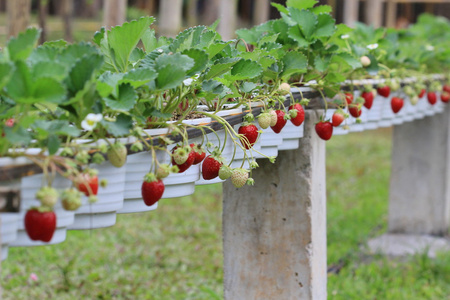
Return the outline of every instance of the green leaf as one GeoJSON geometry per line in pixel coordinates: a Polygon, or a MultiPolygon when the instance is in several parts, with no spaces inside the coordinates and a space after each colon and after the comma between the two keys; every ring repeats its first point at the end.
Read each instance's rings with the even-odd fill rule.
{"type": "Polygon", "coordinates": [[[188,76],[193,76],[194,74],[202,72],[207,66],[207,65],[209,61],[208,55],[205,50],[195,49],[190,49],[182,52],[182,54],[187,56],[194,60],[194,66],[186,72],[188,76]]]}
{"type": "Polygon", "coordinates": [[[329,58],[327,61],[326,59],[319,56],[316,56],[314,59],[314,66],[316,70],[320,72],[324,72],[328,67],[329,58]]]}
{"type": "Polygon", "coordinates": [[[33,49],[36,45],[40,34],[40,30],[36,28],[29,28],[24,32],[20,33],[17,37],[12,37],[7,44],[7,50],[10,60],[15,61],[20,60],[24,60],[29,57],[33,49]]]}
{"type": "Polygon", "coordinates": [[[103,63],[103,56],[96,54],[95,55],[85,56],[79,60],[77,62],[74,66],[69,72],[68,87],[71,92],[75,94],[78,91],[83,89],[87,81],[89,81],[93,76],[94,72],[100,68],[103,63]]]}
{"type": "Polygon", "coordinates": [[[258,42],[259,45],[264,45],[266,43],[275,43],[277,41],[279,34],[278,32],[277,34],[265,35],[261,37],[260,35],[260,38],[258,42]]]}
{"type": "Polygon", "coordinates": [[[306,56],[301,53],[293,51],[290,52],[289,52],[283,57],[282,61],[284,66],[282,74],[282,77],[285,78],[289,77],[294,74],[307,72],[306,71],[307,67],[307,60],[306,56]]]}
{"type": "Polygon", "coordinates": [[[237,58],[223,58],[219,60],[215,62],[215,64],[211,66],[209,70],[205,76],[205,80],[211,79],[215,77],[217,77],[229,71],[233,65],[234,65],[241,59],[237,58]]]}
{"type": "Polygon", "coordinates": [[[245,83],[244,81],[240,89],[240,90],[245,93],[249,93],[258,87],[258,85],[256,83],[250,82],[245,81],[245,83]]]}
{"type": "Polygon", "coordinates": [[[277,3],[271,2],[270,4],[274,7],[281,13],[289,14],[288,13],[288,11],[286,7],[282,5],[277,3]]]}
{"type": "Polygon", "coordinates": [[[65,65],[69,68],[72,68],[77,61],[85,56],[89,56],[99,54],[98,49],[93,45],[82,42],[77,44],[71,44],[64,48],[58,56],[57,59],[59,62],[65,65]]]}
{"type": "Polygon", "coordinates": [[[142,37],[142,42],[144,46],[145,51],[148,53],[155,50],[158,47],[158,43],[157,39],[155,35],[155,31],[152,29],[148,28],[144,33],[142,37]]]}
{"type": "Polygon", "coordinates": [[[15,101],[19,101],[19,98],[25,98],[30,96],[32,92],[32,84],[31,73],[27,66],[25,62],[21,61],[17,61],[15,64],[15,68],[10,80],[6,86],[7,92],[15,101]]]}
{"type": "Polygon", "coordinates": [[[123,80],[124,74],[122,73],[113,73],[109,71],[106,71],[98,78],[96,87],[101,97],[107,97],[112,94],[114,97],[118,97],[118,87],[119,81],[123,80]]]}
{"type": "Polygon", "coordinates": [[[55,80],[61,81],[67,76],[66,67],[63,65],[57,62],[45,61],[40,61],[33,65],[32,72],[32,77],[35,79],[43,77],[47,77],[57,79],[55,80]]]}
{"type": "Polygon", "coordinates": [[[332,7],[328,5],[320,5],[315,7],[310,11],[318,15],[324,13],[328,14],[332,13],[332,7]]]}
{"type": "Polygon", "coordinates": [[[286,3],[287,8],[291,7],[299,9],[299,10],[312,8],[314,5],[318,3],[318,1],[316,0],[287,0],[286,3]]]}
{"type": "Polygon", "coordinates": [[[121,84],[118,88],[118,98],[116,99],[106,98],[104,99],[106,106],[107,106],[114,110],[126,112],[132,109],[134,106],[138,97],[135,90],[134,89],[130,84],[121,84]]]}
{"type": "Polygon", "coordinates": [[[157,76],[157,72],[154,69],[150,68],[141,68],[137,69],[134,69],[124,74],[123,78],[120,81],[120,83],[129,83],[133,88],[137,88],[145,84],[150,81],[154,80],[157,76]]]}
{"type": "Polygon", "coordinates": [[[129,61],[132,65],[133,65],[140,60],[144,58],[146,54],[145,53],[141,48],[134,48],[130,56],[129,61]]]}
{"type": "Polygon", "coordinates": [[[12,63],[6,62],[0,62],[0,90],[9,82],[9,78],[10,79],[14,69],[14,65],[12,63]]]}
{"type": "Polygon", "coordinates": [[[48,150],[50,155],[52,155],[56,153],[60,147],[60,142],[57,136],[52,134],[48,136],[47,143],[48,150]]]}
{"type": "Polygon", "coordinates": [[[103,120],[101,122],[102,125],[107,129],[108,133],[116,137],[124,136],[128,135],[133,126],[132,119],[131,117],[124,114],[119,114],[114,122],[103,120]]]}
{"type": "Polygon", "coordinates": [[[52,41],[47,41],[42,44],[42,46],[46,47],[57,48],[63,48],[67,46],[68,42],[62,39],[58,40],[52,41]]]}
{"type": "Polygon", "coordinates": [[[178,66],[174,65],[168,65],[158,70],[158,75],[156,79],[156,88],[159,90],[165,90],[175,88],[181,85],[186,76],[184,69],[178,66]]]}
{"type": "Polygon", "coordinates": [[[295,41],[296,41],[299,48],[304,48],[309,46],[309,43],[305,38],[299,27],[300,26],[294,26],[288,29],[288,36],[295,41]]]}
{"type": "Polygon", "coordinates": [[[155,18],[151,17],[143,17],[138,20],[132,21],[128,23],[124,23],[122,26],[116,26],[112,28],[108,32],[107,36],[109,48],[111,55],[118,70],[123,72],[127,70],[128,62],[129,58],[133,50],[141,39],[146,31],[153,22],[155,18]]]}
{"type": "Polygon", "coordinates": [[[261,36],[261,32],[260,32],[254,29],[256,28],[254,27],[250,29],[238,29],[236,32],[237,36],[239,39],[243,39],[247,44],[252,44],[256,45],[261,36]]]}
{"type": "Polygon", "coordinates": [[[212,80],[203,81],[202,85],[202,89],[206,92],[216,94],[220,94],[222,93],[224,89],[224,85],[220,82],[215,80],[210,79],[212,80]]]}
{"type": "Polygon", "coordinates": [[[318,17],[313,13],[309,11],[305,10],[301,10],[294,8],[289,8],[290,13],[292,18],[300,27],[304,36],[308,41],[311,40],[312,36],[314,33],[316,29],[316,27],[318,23],[318,17]]]}
{"type": "Polygon", "coordinates": [[[189,28],[178,34],[174,40],[170,48],[172,52],[181,52],[188,49],[194,48],[201,49],[207,47],[214,42],[217,35],[216,31],[210,30],[205,26],[197,26],[189,28]]]}
{"type": "Polygon", "coordinates": [[[176,66],[184,71],[187,71],[194,67],[195,62],[194,59],[193,59],[186,55],[184,55],[180,53],[175,53],[173,54],[162,54],[155,59],[155,66],[156,70],[158,70],[164,68],[169,65],[173,65],[176,66]]]}
{"type": "Polygon", "coordinates": [[[93,38],[93,42],[99,46],[101,46],[102,42],[105,37],[106,30],[105,27],[101,27],[100,31],[96,31],[94,34],[93,38]]]}
{"type": "Polygon", "coordinates": [[[343,61],[353,69],[361,68],[362,67],[361,63],[359,59],[357,59],[350,54],[348,53],[339,53],[335,55],[334,55],[332,60],[335,61],[343,61]]]}
{"type": "Polygon", "coordinates": [[[15,144],[26,145],[30,143],[32,139],[31,134],[24,128],[20,126],[15,126],[11,127],[4,127],[5,136],[8,141],[13,144],[15,144]]]}
{"type": "Polygon", "coordinates": [[[262,73],[263,69],[261,65],[260,64],[256,62],[251,60],[242,59],[239,61],[232,67],[231,72],[231,78],[234,80],[239,80],[250,79],[254,78],[258,76],[262,73]]]}
{"type": "Polygon", "coordinates": [[[62,83],[53,78],[45,77],[39,77],[41,78],[34,79],[33,82],[32,96],[36,99],[40,99],[41,101],[53,103],[61,103],[64,101],[66,94],[66,90],[62,83]]]}
{"type": "Polygon", "coordinates": [[[33,64],[38,62],[41,61],[48,61],[53,62],[57,60],[57,56],[61,51],[61,49],[54,47],[42,46],[38,46],[40,47],[35,48],[29,57],[28,61],[29,61],[33,64]]]}
{"type": "Polygon", "coordinates": [[[225,42],[220,41],[216,41],[216,42],[210,45],[206,48],[204,49],[208,54],[210,60],[212,58],[220,52],[228,45],[232,42],[231,41],[225,42]]]}
{"type": "Polygon", "coordinates": [[[327,14],[319,14],[317,18],[318,22],[317,27],[315,32],[315,36],[320,37],[328,37],[332,36],[336,28],[335,27],[335,21],[331,15],[327,14]]]}

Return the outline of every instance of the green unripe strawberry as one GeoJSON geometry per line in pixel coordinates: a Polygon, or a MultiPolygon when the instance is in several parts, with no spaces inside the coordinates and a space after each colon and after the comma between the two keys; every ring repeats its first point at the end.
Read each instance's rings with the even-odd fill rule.
{"type": "Polygon", "coordinates": [[[270,113],[265,112],[265,113],[260,114],[258,117],[258,122],[259,126],[263,129],[267,129],[270,125],[271,124],[271,120],[272,118],[270,113]]]}
{"type": "Polygon", "coordinates": [[[219,170],[219,177],[221,180],[225,180],[229,178],[232,174],[232,168],[227,165],[222,165],[219,170]]]}
{"type": "Polygon", "coordinates": [[[127,154],[127,149],[124,144],[119,143],[115,143],[108,149],[107,154],[108,159],[111,163],[114,166],[118,168],[122,167],[126,162],[127,154]]]}
{"type": "Polygon", "coordinates": [[[244,186],[246,184],[249,177],[248,171],[246,169],[240,168],[234,168],[231,175],[231,181],[235,187],[239,188],[244,186]]]}
{"type": "Polygon", "coordinates": [[[74,211],[78,209],[80,207],[82,203],[81,199],[83,194],[75,188],[71,188],[64,191],[61,195],[61,199],[62,205],[64,209],[70,211],[74,211]]]}
{"type": "Polygon", "coordinates": [[[45,186],[47,187],[41,187],[36,193],[36,199],[40,201],[42,205],[43,206],[51,208],[55,205],[58,199],[59,194],[57,190],[51,187],[45,186]]]}

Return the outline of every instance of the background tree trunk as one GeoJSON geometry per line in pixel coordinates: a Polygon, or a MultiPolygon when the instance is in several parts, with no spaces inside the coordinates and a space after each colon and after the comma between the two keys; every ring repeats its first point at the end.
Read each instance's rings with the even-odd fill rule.
{"type": "Polygon", "coordinates": [[[183,0],[165,0],[160,2],[159,17],[159,34],[167,36],[172,37],[176,36],[179,32],[181,28],[182,24],[182,10],[183,0]]]}
{"type": "Polygon", "coordinates": [[[30,20],[31,0],[7,0],[7,23],[8,31],[7,29],[8,36],[16,36],[20,32],[26,29],[29,24],[30,20]]]}
{"type": "Polygon", "coordinates": [[[188,0],[187,7],[186,20],[187,18],[187,25],[190,27],[194,26],[199,24],[198,16],[198,12],[197,8],[198,4],[198,0],[188,0]]]}
{"type": "Polygon", "coordinates": [[[104,2],[104,15],[103,24],[108,29],[114,26],[123,24],[126,20],[126,16],[127,0],[108,0],[104,2]]]}
{"type": "Polygon", "coordinates": [[[202,13],[202,19],[203,19],[202,23],[209,25],[213,23],[217,20],[219,16],[218,12],[219,8],[219,1],[221,0],[204,0],[202,3],[203,10],[202,13]]]}
{"type": "Polygon", "coordinates": [[[47,26],[46,21],[48,13],[49,4],[49,0],[39,0],[38,4],[39,10],[38,18],[39,20],[39,25],[42,31],[40,37],[39,43],[41,44],[45,42],[47,39],[47,26]]]}

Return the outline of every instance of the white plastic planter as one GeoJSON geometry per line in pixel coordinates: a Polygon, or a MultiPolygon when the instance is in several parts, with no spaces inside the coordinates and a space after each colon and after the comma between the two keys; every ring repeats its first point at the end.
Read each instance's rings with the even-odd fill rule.
{"type": "Polygon", "coordinates": [[[173,173],[167,177],[163,179],[165,189],[162,197],[163,199],[181,197],[193,194],[195,191],[195,183],[199,180],[200,176],[200,165],[193,165],[184,172],[175,174],[173,173]]]}
{"type": "Polygon", "coordinates": [[[395,117],[395,115],[392,110],[390,102],[391,102],[391,96],[387,98],[380,96],[375,97],[377,98],[381,98],[378,100],[382,101],[382,105],[381,118],[377,125],[380,127],[389,127],[393,125],[393,120],[395,117]]]}
{"type": "Polygon", "coordinates": [[[17,235],[20,217],[19,213],[0,213],[1,231],[1,260],[5,260],[8,255],[8,250],[9,244],[17,239],[17,235]]]}
{"type": "Polygon", "coordinates": [[[280,151],[285,150],[298,149],[299,145],[299,141],[303,136],[304,128],[304,124],[298,127],[293,124],[288,120],[288,121],[285,126],[281,131],[279,134],[281,134],[283,141],[282,139],[282,144],[278,146],[278,150],[280,151]]]}
{"type": "MultiPolygon", "coordinates": [[[[64,210],[59,200],[54,207],[54,211],[56,215],[56,229],[52,238],[48,243],[40,241],[34,241],[29,238],[25,230],[24,221],[25,215],[28,209],[34,206],[40,206],[40,202],[34,198],[36,193],[43,185],[47,185],[43,174],[39,174],[30,176],[21,179],[21,206],[17,237],[15,241],[11,242],[10,246],[34,246],[54,244],[60,243],[65,240],[68,227],[74,223],[74,212],[64,210]]],[[[71,181],[58,175],[53,179],[52,187],[58,190],[68,189],[72,185],[71,181]]]]}
{"type": "Polygon", "coordinates": [[[83,195],[82,206],[76,211],[74,223],[68,228],[72,230],[83,230],[101,228],[113,226],[116,222],[116,212],[122,209],[124,201],[124,193],[125,183],[126,167],[115,168],[108,160],[100,165],[92,165],[93,168],[98,169],[99,173],[98,174],[99,181],[105,179],[109,182],[106,188],[99,187],[98,194],[98,201],[95,203],[88,203],[88,197],[84,196],[83,195]]]}
{"type": "MultiPolygon", "coordinates": [[[[270,127],[266,129],[263,129],[258,126],[259,130],[263,132],[260,136],[261,142],[261,147],[260,152],[266,156],[270,157],[273,156],[278,156],[278,151],[279,147],[281,147],[283,143],[283,135],[280,133],[278,134],[273,131],[270,127]]],[[[258,153],[258,158],[265,158],[265,157],[259,154],[258,153]]],[[[282,132],[286,129],[284,128],[283,127],[282,132]]],[[[288,119],[288,123],[290,122],[288,119]]]]}

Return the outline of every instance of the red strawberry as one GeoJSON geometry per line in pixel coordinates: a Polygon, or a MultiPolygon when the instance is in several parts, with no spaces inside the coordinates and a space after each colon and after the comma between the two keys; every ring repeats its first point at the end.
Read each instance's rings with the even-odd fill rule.
{"type": "Polygon", "coordinates": [[[345,94],[345,99],[348,105],[352,103],[353,101],[353,97],[354,99],[353,93],[348,92],[346,93],[345,94]]]}
{"type": "Polygon", "coordinates": [[[245,123],[239,127],[238,132],[238,133],[243,135],[243,136],[240,140],[242,144],[246,149],[250,149],[255,143],[258,137],[258,128],[253,124],[247,123],[245,123]]]}
{"type": "Polygon", "coordinates": [[[293,116],[291,115],[291,119],[290,119],[293,125],[294,124],[296,126],[301,126],[301,125],[304,121],[305,117],[305,113],[303,108],[301,104],[299,103],[295,103],[289,107],[289,113],[291,114],[291,111],[295,110],[297,111],[296,115],[294,111],[295,116],[293,116]]]}
{"type": "MultiPolygon", "coordinates": [[[[442,102],[447,103],[450,101],[450,93],[445,91],[441,94],[441,100],[442,102]]],[[[450,86],[449,87],[450,89],[450,86]]]]}
{"type": "Polygon", "coordinates": [[[189,102],[187,98],[183,100],[179,103],[178,107],[181,112],[185,112],[189,107],[189,102]]]}
{"type": "Polygon", "coordinates": [[[432,105],[434,105],[437,101],[437,96],[435,92],[428,92],[427,95],[428,102],[432,105]]]}
{"type": "MultiPolygon", "coordinates": [[[[178,174],[179,173],[181,173],[185,171],[191,166],[192,166],[195,160],[195,155],[196,157],[195,151],[193,151],[189,146],[189,150],[191,150],[187,153],[187,157],[184,163],[178,164],[175,161],[175,159],[173,155],[172,156],[172,160],[171,158],[172,165],[174,165],[178,166],[179,170],[178,174]]],[[[177,146],[173,148],[172,153],[173,154],[174,154],[179,147],[177,146]]]]}
{"type": "Polygon", "coordinates": [[[287,120],[285,118],[284,120],[285,112],[282,110],[275,110],[275,112],[277,115],[277,123],[273,126],[271,126],[272,130],[276,133],[280,133],[282,129],[286,124],[287,120]]]}
{"type": "Polygon", "coordinates": [[[195,153],[195,157],[193,165],[196,165],[200,163],[206,157],[206,153],[200,144],[195,144],[193,143],[189,145],[193,150],[195,153]]]}
{"type": "Polygon", "coordinates": [[[361,108],[359,108],[359,107],[354,105],[349,107],[349,113],[355,118],[356,118],[360,117],[362,112],[361,108]]]}
{"type": "Polygon", "coordinates": [[[321,121],[315,125],[315,128],[316,132],[320,138],[324,140],[328,140],[331,138],[333,131],[333,127],[330,121],[321,121]]]}
{"type": "Polygon", "coordinates": [[[378,87],[377,91],[379,95],[380,95],[387,98],[388,96],[389,98],[390,92],[390,87],[386,85],[387,86],[378,87]]]}
{"type": "Polygon", "coordinates": [[[449,84],[445,84],[443,87],[443,91],[448,92],[446,93],[450,93],[450,85],[449,84]]]}
{"type": "Polygon", "coordinates": [[[31,208],[33,209],[28,210],[25,216],[24,222],[26,231],[30,239],[35,241],[39,240],[44,242],[48,242],[51,240],[56,229],[56,214],[52,211],[41,211],[35,208],[31,208]]]}
{"type": "Polygon", "coordinates": [[[5,121],[5,126],[9,127],[13,127],[14,123],[15,123],[15,119],[14,118],[10,118],[5,121]]]}
{"type": "Polygon", "coordinates": [[[143,183],[141,187],[141,192],[144,203],[148,206],[151,206],[161,199],[165,189],[165,186],[162,180],[157,178],[153,173],[149,173],[145,175],[143,183]]]}
{"type": "Polygon", "coordinates": [[[392,97],[391,102],[391,106],[392,110],[394,113],[398,113],[402,108],[404,104],[404,102],[402,98],[396,97],[392,97]]]}
{"type": "Polygon", "coordinates": [[[83,193],[87,196],[93,195],[97,195],[99,183],[97,175],[92,174],[88,172],[79,175],[79,177],[74,180],[75,185],[78,190],[83,193]]]}
{"type": "Polygon", "coordinates": [[[215,157],[210,155],[208,156],[207,156],[203,162],[202,167],[202,175],[203,179],[208,180],[210,180],[216,178],[219,174],[220,167],[223,165],[220,158],[218,159],[215,157]]]}
{"type": "Polygon", "coordinates": [[[418,96],[420,97],[418,98],[421,98],[425,95],[426,91],[425,89],[421,89],[421,90],[418,96]]]}
{"type": "Polygon", "coordinates": [[[335,127],[339,126],[345,119],[345,117],[341,111],[335,111],[332,117],[332,125],[335,127]]]}
{"type": "Polygon", "coordinates": [[[361,96],[365,100],[364,105],[367,109],[371,109],[371,108],[373,104],[374,97],[374,93],[372,91],[370,92],[363,92],[361,96]]]}

